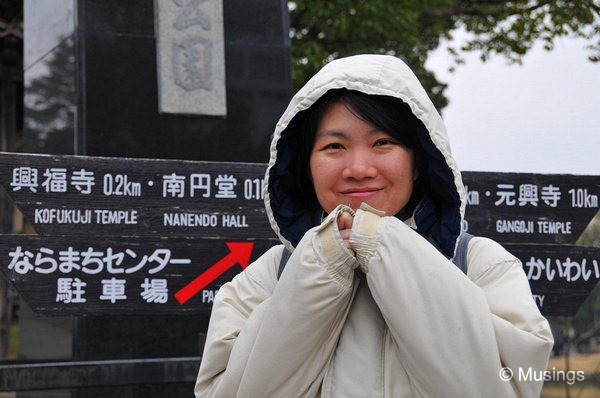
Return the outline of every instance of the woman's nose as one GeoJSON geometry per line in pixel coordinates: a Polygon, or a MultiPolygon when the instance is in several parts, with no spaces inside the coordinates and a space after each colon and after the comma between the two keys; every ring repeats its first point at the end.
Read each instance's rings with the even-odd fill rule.
{"type": "Polygon", "coordinates": [[[362,153],[356,153],[358,154],[353,154],[348,157],[347,162],[342,174],[342,177],[347,179],[348,178],[359,180],[367,178],[374,178],[377,174],[377,169],[370,156],[362,153]]]}

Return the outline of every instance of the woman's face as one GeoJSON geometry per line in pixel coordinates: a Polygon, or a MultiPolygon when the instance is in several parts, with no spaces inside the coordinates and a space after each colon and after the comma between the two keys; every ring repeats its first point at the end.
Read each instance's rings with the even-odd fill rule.
{"type": "Polygon", "coordinates": [[[413,152],[401,145],[387,133],[360,119],[342,103],[334,103],[324,114],[318,126],[315,141],[310,158],[310,171],[318,201],[323,209],[329,214],[338,204],[345,204],[356,210],[364,202],[388,215],[393,215],[401,211],[410,199],[416,175],[413,152]]]}

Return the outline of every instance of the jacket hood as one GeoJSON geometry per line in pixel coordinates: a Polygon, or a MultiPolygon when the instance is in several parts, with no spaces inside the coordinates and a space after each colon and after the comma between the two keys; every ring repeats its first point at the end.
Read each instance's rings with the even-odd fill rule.
{"type": "Polygon", "coordinates": [[[460,172],[451,154],[449,142],[443,121],[417,78],[405,63],[396,57],[383,55],[357,55],[336,60],[329,63],[307,82],[292,99],[276,126],[270,149],[270,161],[266,172],[264,197],[266,209],[272,228],[285,246],[292,251],[307,230],[321,223],[323,212],[306,209],[307,198],[301,198],[295,190],[294,175],[292,165],[297,149],[303,110],[307,110],[321,97],[330,90],[343,89],[358,91],[370,95],[378,95],[394,97],[407,104],[414,116],[418,139],[423,149],[426,164],[425,175],[420,171],[419,178],[427,178],[428,191],[405,221],[433,244],[447,257],[453,258],[464,215],[465,193],[460,172]]]}

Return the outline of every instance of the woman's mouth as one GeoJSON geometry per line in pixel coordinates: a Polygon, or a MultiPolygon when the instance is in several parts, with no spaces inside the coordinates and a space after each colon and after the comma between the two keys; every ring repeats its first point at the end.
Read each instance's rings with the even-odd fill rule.
{"type": "Polygon", "coordinates": [[[343,195],[349,198],[356,199],[362,199],[369,198],[375,195],[381,191],[383,189],[379,188],[363,188],[359,189],[354,189],[346,190],[341,192],[342,194],[343,195]]]}

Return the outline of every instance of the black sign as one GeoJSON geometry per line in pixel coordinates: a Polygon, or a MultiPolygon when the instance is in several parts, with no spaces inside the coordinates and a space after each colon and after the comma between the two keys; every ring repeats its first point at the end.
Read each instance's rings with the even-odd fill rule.
{"type": "Polygon", "coordinates": [[[600,280],[600,248],[594,248],[571,246],[549,245],[531,245],[503,244],[509,251],[520,259],[530,284],[534,299],[543,314],[548,315],[556,315],[573,316],[600,280]]]}
{"type": "Polygon", "coordinates": [[[467,190],[466,225],[469,232],[489,237],[499,242],[574,244],[598,211],[598,197],[600,193],[600,177],[594,176],[556,175],[504,173],[464,172],[463,179],[467,190]]]}
{"type": "Polygon", "coordinates": [[[264,164],[220,162],[204,162],[65,156],[29,155],[2,153],[0,157],[0,182],[30,222],[34,225],[37,232],[44,235],[55,234],[66,235],[81,234],[143,236],[149,235],[162,236],[177,235],[232,239],[261,238],[274,238],[263,205],[264,164]]]}
{"type": "MultiPolygon", "coordinates": [[[[254,258],[278,242],[271,229],[263,206],[264,164],[35,155],[0,153],[0,183],[42,236],[5,236],[1,245],[2,271],[37,313],[162,313],[184,311],[208,312],[214,291],[244,267],[248,257],[254,258]]],[[[467,188],[466,229],[472,234],[490,237],[503,244],[522,260],[536,302],[545,315],[573,315],[600,278],[597,249],[572,246],[598,210],[600,177],[591,176],[466,172],[462,176],[467,188]]]]}
{"type": "Polygon", "coordinates": [[[215,292],[225,283],[277,242],[267,239],[239,242],[190,237],[164,238],[152,237],[136,238],[73,236],[44,236],[4,235],[0,245],[1,271],[37,314],[125,314],[191,312],[210,313],[215,292]]]}

